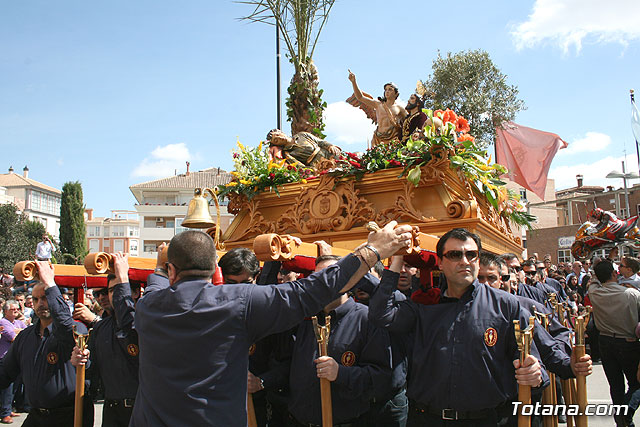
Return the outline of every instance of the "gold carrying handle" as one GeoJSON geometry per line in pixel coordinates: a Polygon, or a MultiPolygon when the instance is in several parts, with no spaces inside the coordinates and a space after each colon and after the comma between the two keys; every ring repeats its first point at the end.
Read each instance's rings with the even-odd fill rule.
{"type": "MultiPolygon", "coordinates": [[[[78,365],[76,368],[76,386],[74,404],[74,427],[83,427],[83,401],[85,393],[85,365],[78,365]]],[[[76,345],[81,350],[86,349],[89,336],[89,333],[83,334],[78,333],[75,325],[73,329],[73,334],[76,345]]]]}
{"type": "MultiPolygon", "coordinates": [[[[332,414],[331,385],[329,380],[325,378],[320,378],[320,379],[322,414],[322,427],[333,427],[332,414]]],[[[328,356],[328,346],[330,331],[330,316],[325,316],[325,326],[318,325],[317,316],[313,316],[312,319],[314,329],[319,347],[320,356],[328,356]]]]}

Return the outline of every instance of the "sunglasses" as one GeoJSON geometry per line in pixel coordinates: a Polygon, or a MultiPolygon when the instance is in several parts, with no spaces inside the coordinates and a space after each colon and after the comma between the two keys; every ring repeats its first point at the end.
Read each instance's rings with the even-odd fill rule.
{"type": "Polygon", "coordinates": [[[104,289],[106,290],[94,290],[93,293],[94,297],[106,296],[108,294],[108,290],[104,289]]]}
{"type": "Polygon", "coordinates": [[[526,271],[524,272],[526,276],[530,276],[531,277],[535,276],[537,272],[535,271],[526,271]]]}
{"type": "Polygon", "coordinates": [[[464,256],[467,260],[467,261],[471,262],[475,261],[478,257],[479,251],[475,250],[467,251],[456,250],[452,250],[442,255],[452,261],[461,261],[464,256]]]}
{"type": "Polygon", "coordinates": [[[500,276],[501,280],[501,281],[506,282],[510,280],[511,280],[511,275],[507,274],[508,275],[502,275],[500,276]]]}
{"type": "Polygon", "coordinates": [[[522,267],[520,266],[513,266],[515,267],[511,267],[517,272],[518,272],[522,271],[522,267]]]}

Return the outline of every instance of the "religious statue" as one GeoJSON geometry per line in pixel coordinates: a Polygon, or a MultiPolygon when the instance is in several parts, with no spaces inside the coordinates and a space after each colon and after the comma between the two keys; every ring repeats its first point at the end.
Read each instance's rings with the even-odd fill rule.
{"type": "Polygon", "coordinates": [[[287,135],[279,129],[272,129],[267,136],[267,140],[270,145],[269,154],[272,159],[286,159],[291,163],[301,166],[316,168],[325,160],[337,158],[342,153],[340,148],[325,141],[308,132],[301,132],[297,133],[291,137],[287,135]]]}
{"type": "Polygon", "coordinates": [[[402,106],[395,103],[399,94],[398,88],[392,83],[388,83],[384,85],[384,96],[380,97],[376,100],[370,95],[361,91],[357,85],[355,76],[349,69],[349,75],[348,77],[352,84],[354,93],[347,101],[351,105],[361,108],[373,122],[377,124],[371,143],[372,148],[381,143],[385,143],[395,140],[401,140],[402,136],[402,123],[408,112],[402,106]]]}
{"type": "Polygon", "coordinates": [[[402,142],[406,143],[414,132],[421,132],[428,118],[428,117],[422,110],[424,103],[420,96],[413,94],[410,97],[406,107],[408,114],[404,120],[402,126],[402,142]]]}

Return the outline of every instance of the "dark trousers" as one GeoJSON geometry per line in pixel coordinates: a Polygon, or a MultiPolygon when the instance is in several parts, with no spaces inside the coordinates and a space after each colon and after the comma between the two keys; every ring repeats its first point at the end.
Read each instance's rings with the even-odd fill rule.
{"type": "MultiPolygon", "coordinates": [[[[640,358],[640,341],[629,342],[622,338],[612,338],[601,334],[599,337],[600,353],[602,361],[602,365],[609,384],[611,397],[613,404],[621,405],[625,405],[629,403],[625,397],[625,376],[628,386],[628,397],[640,388],[636,375],[640,358]]],[[[615,416],[616,425],[625,425],[624,416],[615,416]]]]}
{"type": "Polygon", "coordinates": [[[406,390],[402,389],[391,399],[387,401],[373,403],[370,410],[367,414],[367,425],[374,427],[406,427],[407,423],[409,406],[408,398],[406,396],[406,390]]]}
{"type": "Polygon", "coordinates": [[[13,384],[10,384],[7,388],[0,390],[0,419],[10,415],[12,411],[13,393],[13,384]]]}
{"type": "Polygon", "coordinates": [[[125,406],[123,400],[112,401],[114,400],[105,400],[103,408],[103,412],[102,427],[128,427],[134,406],[125,406]]]}
{"type": "MultiPolygon", "coordinates": [[[[73,405],[68,407],[53,409],[48,412],[39,411],[38,409],[32,408],[21,427],[70,427],[74,425],[74,409],[73,405]]],[[[83,427],[93,427],[94,419],[94,408],[91,399],[85,398],[83,408],[83,427]]]]}

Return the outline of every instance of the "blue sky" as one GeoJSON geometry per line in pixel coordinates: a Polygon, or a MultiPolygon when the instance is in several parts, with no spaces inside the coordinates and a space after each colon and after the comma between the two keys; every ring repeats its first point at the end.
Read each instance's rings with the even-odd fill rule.
{"type": "MultiPolygon", "coordinates": [[[[86,205],[104,217],[112,209],[132,209],[134,201],[128,186],[183,171],[189,159],[192,171],[214,166],[232,170],[231,152],[237,138],[247,145],[256,145],[276,123],[274,33],[272,26],[237,20],[251,11],[249,6],[225,0],[193,0],[182,2],[151,0],[95,2],[29,0],[0,3],[0,170],[30,168],[30,177],[59,189],[67,181],[81,181],[86,205]]],[[[378,95],[384,83],[394,80],[404,101],[411,94],[418,79],[427,79],[438,50],[443,53],[479,48],[488,51],[495,64],[517,85],[528,108],[516,116],[517,123],[558,134],[571,145],[556,156],[550,173],[559,189],[575,185],[575,174],[583,173],[586,184],[622,186],[622,181],[603,178],[609,171],[619,169],[626,149],[629,170],[637,170],[636,152],[630,125],[629,88],[640,90],[640,1],[615,0],[605,4],[592,0],[553,0],[428,2],[371,0],[366,2],[337,0],[314,55],[327,104],[327,139],[350,151],[364,150],[372,128],[358,111],[341,103],[352,93],[346,69],[354,71],[363,90],[378,95]]],[[[283,98],[293,69],[283,60],[283,98]]]]}

